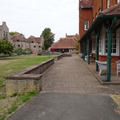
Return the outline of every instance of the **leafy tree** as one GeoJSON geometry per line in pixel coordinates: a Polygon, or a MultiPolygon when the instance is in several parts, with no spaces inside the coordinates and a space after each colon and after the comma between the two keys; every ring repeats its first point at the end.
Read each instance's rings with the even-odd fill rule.
{"type": "Polygon", "coordinates": [[[19,32],[10,32],[9,34],[12,36],[17,33],[19,32]]]}
{"type": "Polygon", "coordinates": [[[79,50],[79,42],[77,40],[76,45],[76,50],[79,50]]]}
{"type": "Polygon", "coordinates": [[[42,37],[44,38],[44,47],[46,51],[52,44],[53,44],[55,35],[52,33],[50,28],[45,28],[42,33],[41,36],[42,37]]]}
{"type": "Polygon", "coordinates": [[[7,40],[0,40],[0,55],[1,53],[6,54],[11,55],[11,54],[13,51],[13,47],[11,43],[7,40]]]}

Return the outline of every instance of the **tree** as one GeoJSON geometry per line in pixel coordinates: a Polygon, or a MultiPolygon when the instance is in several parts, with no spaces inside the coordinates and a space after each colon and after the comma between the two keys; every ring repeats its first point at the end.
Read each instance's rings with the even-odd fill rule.
{"type": "Polygon", "coordinates": [[[52,33],[50,28],[45,28],[42,33],[41,36],[42,37],[44,38],[44,47],[46,51],[52,44],[53,44],[55,35],[52,33]]]}
{"type": "Polygon", "coordinates": [[[11,43],[7,40],[0,40],[0,55],[1,53],[6,54],[11,55],[11,54],[13,51],[13,47],[11,43]]]}
{"type": "Polygon", "coordinates": [[[76,45],[76,50],[79,50],[79,42],[77,40],[76,45]]]}
{"type": "Polygon", "coordinates": [[[9,34],[12,36],[17,33],[19,32],[10,32],[9,34]]]}

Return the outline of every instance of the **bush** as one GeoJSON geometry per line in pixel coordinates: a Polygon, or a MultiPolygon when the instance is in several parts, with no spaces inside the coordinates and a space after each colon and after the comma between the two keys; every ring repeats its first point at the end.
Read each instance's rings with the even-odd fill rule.
{"type": "Polygon", "coordinates": [[[78,50],[77,52],[76,50],[76,54],[79,54],[78,50]]]}
{"type": "Polygon", "coordinates": [[[38,52],[37,55],[41,56],[43,54],[40,52],[38,52]]]}
{"type": "Polygon", "coordinates": [[[0,40],[0,54],[11,55],[13,51],[13,47],[11,43],[7,40],[0,40]]]}
{"type": "Polygon", "coordinates": [[[25,48],[27,49],[24,49],[23,53],[26,54],[32,54],[32,52],[29,48],[25,48]]]}
{"type": "Polygon", "coordinates": [[[19,48],[14,50],[14,54],[18,55],[22,55],[22,50],[23,49],[19,48]]]}

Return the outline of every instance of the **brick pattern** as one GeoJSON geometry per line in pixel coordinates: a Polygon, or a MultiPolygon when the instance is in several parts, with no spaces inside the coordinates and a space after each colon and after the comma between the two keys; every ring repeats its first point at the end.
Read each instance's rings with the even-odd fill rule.
{"type": "MultiPolygon", "coordinates": [[[[62,93],[79,93],[86,94],[84,93],[97,94],[108,94],[113,93],[115,92],[114,87],[108,86],[104,86],[100,85],[96,78],[94,77],[85,65],[83,61],[77,56],[72,56],[74,57],[66,57],[58,61],[44,73],[42,80],[42,87],[43,85],[42,92],[44,93],[49,92],[49,93],[53,92],[62,93]]],[[[116,86],[115,89],[117,88],[116,86]]]]}

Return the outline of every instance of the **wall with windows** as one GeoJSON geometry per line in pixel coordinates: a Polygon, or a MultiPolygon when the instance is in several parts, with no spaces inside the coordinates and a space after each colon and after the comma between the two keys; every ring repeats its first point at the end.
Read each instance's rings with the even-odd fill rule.
{"type": "Polygon", "coordinates": [[[91,23],[92,23],[92,17],[91,17],[92,12],[91,9],[80,9],[80,14],[79,14],[79,35],[80,35],[80,38],[83,36],[89,26],[90,26],[91,23]],[[87,26],[85,27],[85,26],[87,26]],[[86,29],[85,29],[86,28],[86,29]]]}
{"type": "Polygon", "coordinates": [[[103,7],[103,11],[104,10],[118,3],[120,3],[120,0],[103,0],[103,5],[101,3],[101,0],[93,0],[93,21],[95,19],[98,14],[101,10],[101,4],[103,7]]]}

